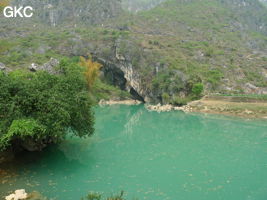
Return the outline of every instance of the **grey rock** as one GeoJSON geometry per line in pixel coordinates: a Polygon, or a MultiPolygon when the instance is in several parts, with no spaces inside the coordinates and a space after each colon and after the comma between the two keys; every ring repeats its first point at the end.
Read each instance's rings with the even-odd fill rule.
{"type": "Polygon", "coordinates": [[[6,66],[2,63],[0,61],[0,71],[2,71],[6,70],[6,66]]]}
{"type": "Polygon", "coordinates": [[[34,63],[33,62],[29,68],[30,71],[35,72],[39,69],[39,66],[36,64],[34,63]]]}
{"type": "Polygon", "coordinates": [[[262,87],[258,87],[250,83],[246,83],[244,87],[244,89],[245,93],[250,94],[262,94],[266,95],[267,93],[267,88],[265,87],[266,88],[262,87]]]}
{"type": "Polygon", "coordinates": [[[29,68],[30,71],[34,72],[44,70],[42,71],[47,71],[49,73],[53,74],[57,73],[57,70],[54,68],[59,65],[59,61],[57,59],[51,58],[50,61],[41,66],[38,65],[34,63],[33,62],[29,68]]]}

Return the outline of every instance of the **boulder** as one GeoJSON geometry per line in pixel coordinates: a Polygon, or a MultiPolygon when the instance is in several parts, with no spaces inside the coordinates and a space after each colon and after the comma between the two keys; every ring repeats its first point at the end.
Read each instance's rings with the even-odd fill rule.
{"type": "Polygon", "coordinates": [[[56,69],[54,68],[59,65],[59,61],[57,59],[51,58],[48,62],[43,65],[40,66],[34,63],[31,64],[31,66],[29,66],[29,70],[33,72],[39,71],[41,70],[46,71],[51,74],[53,74],[57,73],[56,69]]]}
{"type": "Polygon", "coordinates": [[[30,71],[35,72],[39,69],[39,66],[36,64],[34,63],[33,62],[29,68],[30,71]]]}
{"type": "Polygon", "coordinates": [[[15,193],[9,195],[5,197],[5,200],[22,200],[27,198],[27,194],[24,189],[19,189],[21,190],[16,190],[15,193]]]}
{"type": "Polygon", "coordinates": [[[2,63],[0,61],[0,71],[2,71],[6,70],[6,66],[2,63]]]}

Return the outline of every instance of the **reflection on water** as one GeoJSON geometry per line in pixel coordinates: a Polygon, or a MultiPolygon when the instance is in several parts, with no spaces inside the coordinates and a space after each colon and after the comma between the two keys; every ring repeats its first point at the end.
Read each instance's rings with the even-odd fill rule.
{"type": "Polygon", "coordinates": [[[45,151],[19,155],[14,163],[2,165],[0,169],[0,195],[2,196],[15,189],[24,188],[28,191],[38,190],[50,198],[61,200],[78,200],[88,192],[93,191],[103,192],[108,195],[123,190],[130,199],[137,197],[141,199],[164,200],[162,199],[201,200],[267,200],[267,124],[262,121],[249,121],[213,115],[187,114],[180,112],[159,113],[146,111],[143,106],[120,106],[116,105],[96,109],[96,132],[93,137],[85,139],[72,138],[57,146],[48,147],[45,151]]]}

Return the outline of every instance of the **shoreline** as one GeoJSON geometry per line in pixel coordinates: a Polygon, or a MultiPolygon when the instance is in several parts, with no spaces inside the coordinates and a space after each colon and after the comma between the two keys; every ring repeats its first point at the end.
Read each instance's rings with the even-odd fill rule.
{"type": "Polygon", "coordinates": [[[130,100],[107,100],[101,99],[103,100],[100,100],[98,104],[99,106],[110,105],[139,105],[143,103],[143,102],[136,100],[128,99],[130,100]]]}
{"type": "Polygon", "coordinates": [[[166,105],[160,105],[162,104],[154,105],[148,105],[144,106],[150,111],[162,112],[177,111],[177,110],[185,112],[185,113],[194,112],[202,113],[217,114],[229,116],[233,116],[238,117],[250,119],[267,119],[267,102],[235,102],[222,99],[216,99],[218,100],[210,99],[207,97],[203,97],[205,98],[195,101],[193,101],[184,106],[180,107],[168,104],[166,105]]]}
{"type": "MultiPolygon", "coordinates": [[[[181,107],[169,104],[162,105],[160,104],[154,105],[145,103],[144,105],[147,110],[155,112],[159,112],[182,111],[186,113],[194,112],[201,113],[218,114],[222,115],[239,117],[243,118],[252,119],[267,119],[267,101],[252,101],[254,100],[246,101],[238,101],[230,99],[224,97],[220,98],[215,98],[206,96],[199,100],[190,102],[186,105],[182,106],[181,107]]],[[[112,105],[139,105],[144,103],[138,100],[134,100],[128,99],[130,100],[100,100],[98,104],[99,106],[112,105]]]]}

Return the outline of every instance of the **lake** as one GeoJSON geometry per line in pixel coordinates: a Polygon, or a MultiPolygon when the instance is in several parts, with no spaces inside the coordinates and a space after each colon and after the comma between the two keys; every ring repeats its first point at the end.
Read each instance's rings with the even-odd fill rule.
{"type": "Polygon", "coordinates": [[[135,106],[116,105],[116,106],[99,107],[95,108],[96,120],[96,133],[91,137],[86,139],[70,138],[62,144],[50,147],[42,152],[19,155],[15,163],[1,165],[0,190],[0,196],[4,196],[10,191],[23,188],[27,191],[37,190],[51,199],[64,200],[79,200],[90,191],[96,191],[107,195],[119,193],[123,190],[127,199],[169,200],[267,200],[267,121],[255,120],[247,120],[216,115],[200,114],[188,114],[178,111],[160,113],[147,111],[143,105],[135,106]]]}

